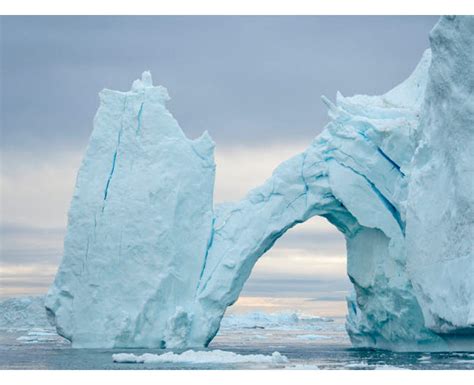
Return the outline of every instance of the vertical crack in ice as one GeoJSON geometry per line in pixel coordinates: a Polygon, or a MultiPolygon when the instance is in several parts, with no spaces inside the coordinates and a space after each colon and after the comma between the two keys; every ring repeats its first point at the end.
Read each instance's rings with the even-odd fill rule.
{"type": "Polygon", "coordinates": [[[82,270],[81,274],[83,274],[85,272],[87,263],[88,263],[88,259],[90,243],[89,236],[87,239],[86,247],[85,256],[82,262],[82,270]]]}
{"type": "MultiPolygon", "coordinates": [[[[112,167],[110,172],[109,175],[104,192],[104,199],[102,200],[106,201],[107,200],[108,190],[110,183],[112,177],[115,169],[116,160],[117,156],[117,149],[116,149],[113,156],[112,167]]],[[[119,137],[118,142],[120,142],[120,134],[119,132],[119,137]]]]}
{"type": "Polygon", "coordinates": [[[115,170],[116,163],[118,150],[120,145],[122,130],[123,132],[123,117],[127,101],[127,99],[125,96],[124,100],[123,109],[122,107],[121,124],[120,129],[118,133],[116,149],[115,149],[112,161],[112,164],[106,184],[104,191],[104,193],[102,211],[103,212],[105,207],[105,203],[107,199],[109,186],[113,175],[115,170]]]}
{"type": "Polygon", "coordinates": [[[305,205],[307,205],[307,193],[309,189],[309,187],[305,178],[304,173],[304,168],[307,155],[306,151],[302,153],[302,159],[301,174],[301,178],[304,185],[304,189],[305,201],[306,201],[305,205]]]}
{"type": "Polygon", "coordinates": [[[142,102],[139,109],[137,117],[137,125],[136,134],[138,135],[140,133],[141,127],[141,119],[143,110],[144,102],[142,102]]]}
{"type": "Polygon", "coordinates": [[[211,224],[211,231],[207,246],[200,274],[198,284],[196,290],[196,296],[198,292],[200,287],[202,278],[204,274],[210,249],[212,246],[214,238],[215,231],[214,227],[216,218],[213,216],[211,224]]]}
{"type": "MultiPolygon", "coordinates": [[[[305,206],[307,206],[307,202],[308,198],[307,194],[309,189],[309,186],[304,175],[304,168],[307,155],[306,151],[301,154],[302,156],[302,161],[300,175],[303,185],[303,192],[299,194],[292,200],[287,204],[286,209],[292,207],[295,202],[299,199],[304,196],[305,198],[305,206]]],[[[274,195],[273,190],[270,195],[274,195]]]]}

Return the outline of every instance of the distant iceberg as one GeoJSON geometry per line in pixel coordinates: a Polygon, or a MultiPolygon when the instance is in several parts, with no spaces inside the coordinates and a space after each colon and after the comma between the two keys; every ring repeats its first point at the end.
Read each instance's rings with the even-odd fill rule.
{"type": "Polygon", "coordinates": [[[251,313],[235,314],[226,314],[221,322],[220,329],[240,329],[244,328],[251,329],[296,329],[300,330],[309,329],[319,329],[325,323],[334,321],[330,318],[316,316],[304,315],[294,312],[264,313],[266,312],[249,312],[251,313]]]}
{"type": "Polygon", "coordinates": [[[347,239],[348,274],[355,289],[348,299],[347,331],[354,346],[398,350],[474,350],[474,100],[474,17],[444,17],[431,32],[431,50],[427,50],[410,78],[384,95],[343,97],[339,92],[334,103],[324,97],[331,121],[304,152],[282,163],[264,184],[238,202],[213,206],[214,143],[207,133],[195,140],[188,139],[165,106],[168,95],[165,88],[152,86],[151,75],[146,71],[129,92],[101,91],[101,104],[94,121],[94,129],[78,175],[70,212],[63,260],[46,299],[46,309],[59,334],[72,341],[73,347],[140,347],[183,348],[207,346],[217,333],[226,308],[236,301],[257,260],[290,228],[316,215],[325,216],[347,239]]]}
{"type": "Polygon", "coordinates": [[[0,330],[28,330],[34,328],[51,328],[44,310],[44,296],[37,296],[33,297],[29,297],[11,298],[0,301],[0,330]]]}

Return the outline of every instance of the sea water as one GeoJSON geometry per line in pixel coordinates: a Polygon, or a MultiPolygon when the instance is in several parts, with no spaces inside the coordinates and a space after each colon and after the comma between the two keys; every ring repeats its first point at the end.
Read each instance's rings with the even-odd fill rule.
{"type": "MultiPolygon", "coordinates": [[[[112,356],[118,353],[132,353],[138,355],[149,353],[160,355],[170,351],[166,349],[73,349],[67,341],[56,335],[53,329],[47,328],[4,329],[0,331],[0,369],[158,369],[306,369],[310,370],[325,369],[354,369],[358,370],[403,369],[474,369],[474,354],[461,352],[441,353],[398,353],[352,348],[344,328],[344,318],[305,317],[292,313],[282,313],[270,315],[263,313],[252,313],[241,316],[233,316],[225,318],[220,331],[206,351],[220,350],[233,352],[239,355],[257,354],[269,356],[276,351],[288,359],[284,362],[268,362],[234,363],[226,361],[201,363],[192,361],[156,363],[126,363],[114,362],[112,356]]],[[[178,354],[185,350],[172,350],[178,354]]]]}

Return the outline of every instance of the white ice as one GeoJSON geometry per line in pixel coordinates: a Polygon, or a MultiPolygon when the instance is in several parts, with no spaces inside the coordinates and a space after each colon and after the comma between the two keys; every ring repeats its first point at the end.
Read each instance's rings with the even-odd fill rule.
{"type": "Polygon", "coordinates": [[[289,362],[286,356],[282,355],[276,351],[270,355],[254,354],[243,355],[232,352],[219,350],[201,351],[188,350],[182,353],[178,354],[171,352],[160,354],[154,354],[146,353],[141,355],[137,355],[128,353],[119,353],[112,356],[114,362],[127,363],[182,363],[205,364],[225,364],[248,363],[284,364],[289,362]]]}

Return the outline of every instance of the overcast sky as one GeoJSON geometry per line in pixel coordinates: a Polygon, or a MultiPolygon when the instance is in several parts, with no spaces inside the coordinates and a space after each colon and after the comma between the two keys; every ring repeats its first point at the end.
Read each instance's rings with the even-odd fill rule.
{"type": "MultiPolygon", "coordinates": [[[[143,70],[151,70],[156,83],[167,87],[172,99],[167,105],[188,136],[194,139],[207,129],[216,143],[217,180],[216,185],[216,201],[239,199],[250,188],[262,183],[277,164],[305,148],[327,123],[326,109],[319,98],[323,94],[333,99],[338,89],[343,95],[384,93],[407,77],[414,68],[428,44],[428,33],[436,22],[437,17],[337,17],[1,17],[1,264],[2,296],[45,293],[61,258],[67,211],[73,189],[77,170],[92,128],[92,120],[98,105],[98,93],[103,87],[126,91],[143,70]]],[[[343,238],[322,219],[315,219],[288,232],[258,263],[244,290],[244,296],[318,298],[323,301],[341,300],[349,286],[345,273],[345,250],[343,238]]]]}

